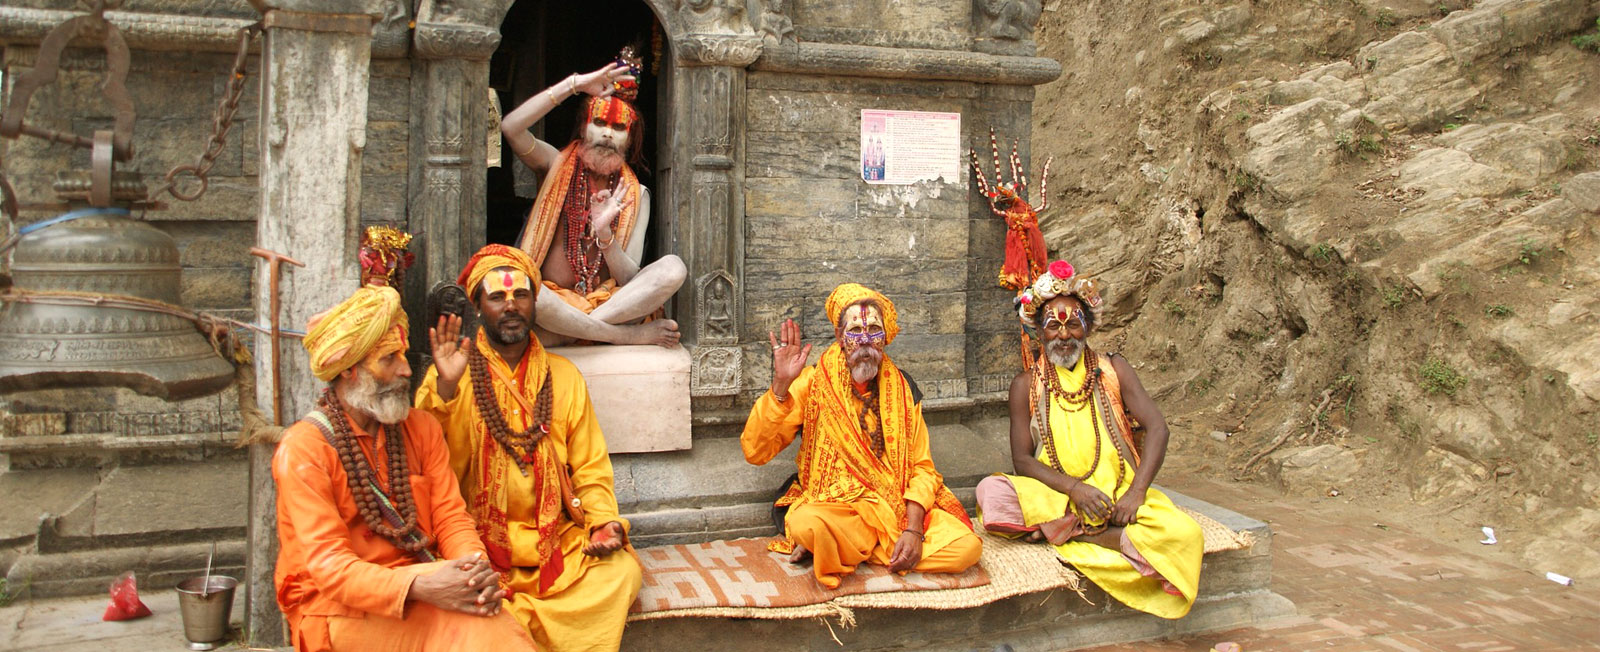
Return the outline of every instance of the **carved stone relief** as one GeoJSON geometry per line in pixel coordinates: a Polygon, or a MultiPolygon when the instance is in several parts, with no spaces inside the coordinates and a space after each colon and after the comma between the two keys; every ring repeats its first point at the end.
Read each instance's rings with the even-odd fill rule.
{"type": "Polygon", "coordinates": [[[729,118],[730,106],[730,70],[719,67],[702,71],[696,77],[693,101],[696,107],[693,117],[697,156],[710,156],[731,157],[732,151],[730,135],[731,126],[729,118]]]}
{"type": "Polygon", "coordinates": [[[742,367],[742,353],[738,347],[720,347],[700,346],[695,349],[691,373],[691,396],[724,396],[737,394],[740,386],[742,367]]]}
{"type": "Polygon", "coordinates": [[[1042,12],[1042,0],[975,0],[979,25],[979,36],[987,38],[1016,41],[1030,39],[1042,12]]]}
{"type": "Polygon", "coordinates": [[[747,33],[749,29],[748,23],[745,19],[746,13],[745,0],[680,0],[678,8],[678,16],[689,33],[713,33],[732,34],[747,33]]]}
{"type": "Polygon", "coordinates": [[[726,272],[718,270],[701,278],[697,285],[698,304],[695,309],[699,320],[698,335],[698,345],[726,345],[738,343],[738,322],[737,297],[733,280],[726,272]]]}

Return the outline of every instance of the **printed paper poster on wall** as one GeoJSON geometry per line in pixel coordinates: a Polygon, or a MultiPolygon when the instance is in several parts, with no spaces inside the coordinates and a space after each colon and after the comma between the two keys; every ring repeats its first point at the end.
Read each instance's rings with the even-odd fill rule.
{"type": "Polygon", "coordinates": [[[861,114],[861,176],[864,181],[874,184],[909,184],[924,180],[942,179],[948,183],[961,183],[960,113],[862,109],[861,114]]]}

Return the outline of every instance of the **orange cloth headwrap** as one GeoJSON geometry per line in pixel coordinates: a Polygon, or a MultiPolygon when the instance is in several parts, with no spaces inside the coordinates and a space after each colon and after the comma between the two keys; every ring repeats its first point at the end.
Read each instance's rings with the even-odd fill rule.
{"type": "Polygon", "coordinates": [[[838,286],[831,292],[825,303],[825,312],[836,327],[845,309],[860,302],[870,300],[881,308],[883,315],[886,343],[892,343],[899,331],[897,320],[897,312],[893,303],[880,293],[857,283],[846,283],[838,286]]]}
{"type": "Polygon", "coordinates": [[[530,279],[535,298],[542,282],[538,268],[530,257],[520,249],[498,244],[491,244],[482,248],[471,257],[457,279],[457,283],[465,289],[469,297],[475,300],[480,290],[483,279],[494,269],[500,267],[509,267],[523,272],[530,279]]]}
{"type": "Polygon", "coordinates": [[[307,333],[302,342],[309,355],[312,372],[319,380],[329,381],[371,355],[381,356],[406,349],[407,316],[402,308],[400,295],[394,288],[368,285],[359,289],[350,297],[333,308],[311,317],[307,325],[307,333]]]}

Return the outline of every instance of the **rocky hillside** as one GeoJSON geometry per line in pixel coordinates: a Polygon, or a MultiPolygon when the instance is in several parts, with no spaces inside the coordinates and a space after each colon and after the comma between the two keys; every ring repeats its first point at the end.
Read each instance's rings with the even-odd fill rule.
{"type": "Polygon", "coordinates": [[[1042,222],[1053,253],[1100,275],[1108,290],[1109,341],[1132,360],[1176,426],[1173,464],[1372,505],[1392,522],[1433,523],[1445,537],[1467,540],[1483,523],[1501,528],[1500,554],[1516,555],[1531,569],[1600,577],[1600,419],[1600,171],[1600,3],[1589,0],[1392,0],[1261,0],[1250,2],[1050,0],[1036,35],[1043,53],[1064,63],[1063,78],[1039,91],[1034,124],[1034,161],[1053,154],[1052,209],[1042,222]]]}

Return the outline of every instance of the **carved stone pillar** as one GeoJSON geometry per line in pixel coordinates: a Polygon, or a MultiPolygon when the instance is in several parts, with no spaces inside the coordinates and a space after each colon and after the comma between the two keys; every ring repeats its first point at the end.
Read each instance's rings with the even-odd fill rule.
{"type": "Polygon", "coordinates": [[[409,207],[412,231],[420,234],[415,247],[421,274],[415,274],[410,296],[419,297],[436,282],[454,279],[469,256],[484,244],[486,238],[485,161],[488,63],[501,38],[497,30],[480,25],[436,21],[440,12],[430,2],[422,7],[413,43],[412,147],[409,207]]]}
{"type": "Polygon", "coordinates": [[[741,386],[742,356],[738,347],[743,308],[743,177],[745,93],[745,68],[760,55],[761,38],[754,35],[714,35],[692,34],[676,41],[674,53],[678,63],[674,91],[684,109],[675,113],[677,171],[673,177],[678,218],[673,225],[678,252],[690,269],[690,281],[680,293],[678,318],[693,345],[692,396],[724,396],[736,394],[741,386]]]}
{"type": "MultiPolygon", "coordinates": [[[[383,14],[378,2],[340,1],[336,3],[272,2],[265,10],[265,42],[262,59],[258,246],[304,261],[306,268],[283,267],[281,277],[282,324],[296,329],[314,314],[349,296],[358,286],[357,250],[361,185],[361,162],[364,149],[373,23],[383,14]]],[[[277,554],[275,487],[270,470],[273,446],[260,443],[251,449],[246,602],[248,632],[252,646],[283,646],[283,623],[274,597],[273,570],[277,554]]],[[[320,389],[298,344],[284,341],[280,366],[286,420],[310,411],[320,389]]],[[[269,356],[256,355],[257,401],[271,406],[274,394],[269,356]]],[[[255,313],[269,319],[269,279],[258,275],[254,299],[255,313]]],[[[265,335],[256,335],[256,351],[270,349],[265,335]]]]}

